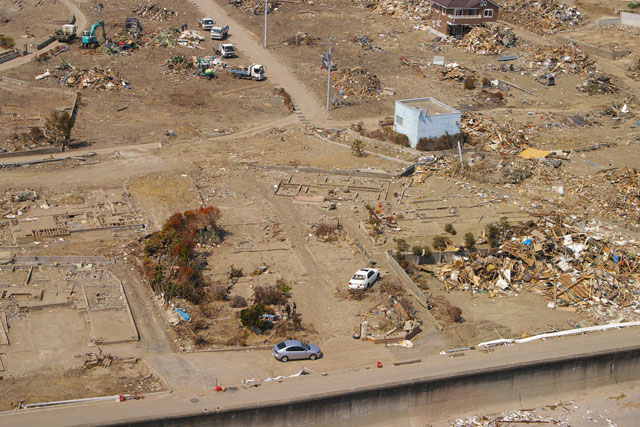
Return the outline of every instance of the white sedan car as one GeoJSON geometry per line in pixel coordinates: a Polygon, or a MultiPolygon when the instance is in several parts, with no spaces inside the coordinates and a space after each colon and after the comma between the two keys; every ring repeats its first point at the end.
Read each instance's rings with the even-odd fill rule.
{"type": "Polygon", "coordinates": [[[365,289],[369,287],[378,279],[379,275],[379,271],[375,269],[368,268],[364,268],[357,271],[350,280],[348,285],[349,289],[365,289]]]}

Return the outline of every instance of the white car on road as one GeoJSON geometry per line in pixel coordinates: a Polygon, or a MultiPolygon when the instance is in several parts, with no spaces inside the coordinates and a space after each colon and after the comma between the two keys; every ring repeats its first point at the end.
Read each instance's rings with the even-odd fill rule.
{"type": "Polygon", "coordinates": [[[348,285],[349,289],[365,289],[371,286],[379,277],[379,271],[375,269],[368,268],[364,268],[357,271],[350,280],[348,285]]]}

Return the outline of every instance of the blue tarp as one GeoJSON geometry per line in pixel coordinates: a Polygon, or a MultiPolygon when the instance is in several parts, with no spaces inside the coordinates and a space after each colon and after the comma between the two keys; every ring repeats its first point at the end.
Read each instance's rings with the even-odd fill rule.
{"type": "Polygon", "coordinates": [[[173,309],[177,312],[183,321],[189,321],[190,319],[190,315],[182,310],[178,308],[173,309]]]}

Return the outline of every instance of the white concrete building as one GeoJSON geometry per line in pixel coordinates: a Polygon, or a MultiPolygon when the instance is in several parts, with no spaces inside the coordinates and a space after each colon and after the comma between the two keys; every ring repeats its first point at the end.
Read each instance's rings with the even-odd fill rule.
{"type": "Polygon", "coordinates": [[[406,135],[409,139],[411,148],[416,148],[418,141],[422,138],[428,138],[439,137],[446,134],[453,135],[460,133],[460,127],[461,113],[458,111],[432,98],[417,98],[413,99],[397,100],[395,103],[395,108],[394,131],[406,135]]]}

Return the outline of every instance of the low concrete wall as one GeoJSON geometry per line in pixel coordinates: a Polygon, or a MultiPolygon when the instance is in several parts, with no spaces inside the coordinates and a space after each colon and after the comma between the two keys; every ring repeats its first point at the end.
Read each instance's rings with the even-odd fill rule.
{"type": "Polygon", "coordinates": [[[51,148],[44,148],[24,151],[10,152],[0,153],[0,158],[13,157],[19,157],[23,156],[34,155],[54,153],[63,152],[62,147],[53,147],[51,148]]]}
{"type": "Polygon", "coordinates": [[[52,265],[55,263],[60,265],[83,264],[113,264],[113,260],[102,256],[25,256],[17,255],[15,258],[15,264],[24,265],[52,265]]]}
{"type": "Polygon", "coordinates": [[[597,21],[597,25],[599,26],[603,26],[616,25],[621,23],[621,19],[619,18],[604,18],[597,21]]]}
{"type": "Polygon", "coordinates": [[[46,47],[50,44],[56,40],[55,36],[52,36],[50,37],[42,42],[43,43],[38,44],[36,47],[37,50],[40,50],[46,47]]]}
{"type": "Polygon", "coordinates": [[[590,54],[608,58],[614,60],[622,58],[630,54],[632,50],[626,49],[608,49],[597,46],[587,43],[579,41],[566,37],[557,34],[556,38],[564,43],[573,43],[581,49],[590,54]]]}
{"type": "Polygon", "coordinates": [[[620,20],[622,25],[627,25],[636,27],[640,27],[640,14],[624,12],[621,12],[620,16],[620,20]]]}
{"type": "Polygon", "coordinates": [[[227,411],[211,409],[209,413],[188,414],[160,420],[129,420],[127,424],[158,426],[197,426],[220,425],[230,426],[295,425],[364,425],[403,421],[410,425],[409,420],[441,420],[450,417],[454,407],[456,415],[484,405],[507,404],[517,407],[541,399],[548,402],[567,399],[565,394],[600,387],[640,381],[640,348],[626,350],[605,352],[566,358],[537,361],[518,365],[509,365],[440,377],[435,373],[424,373],[431,376],[360,389],[356,387],[349,391],[340,391],[310,398],[301,396],[296,402],[267,405],[254,404],[227,411]]]}

